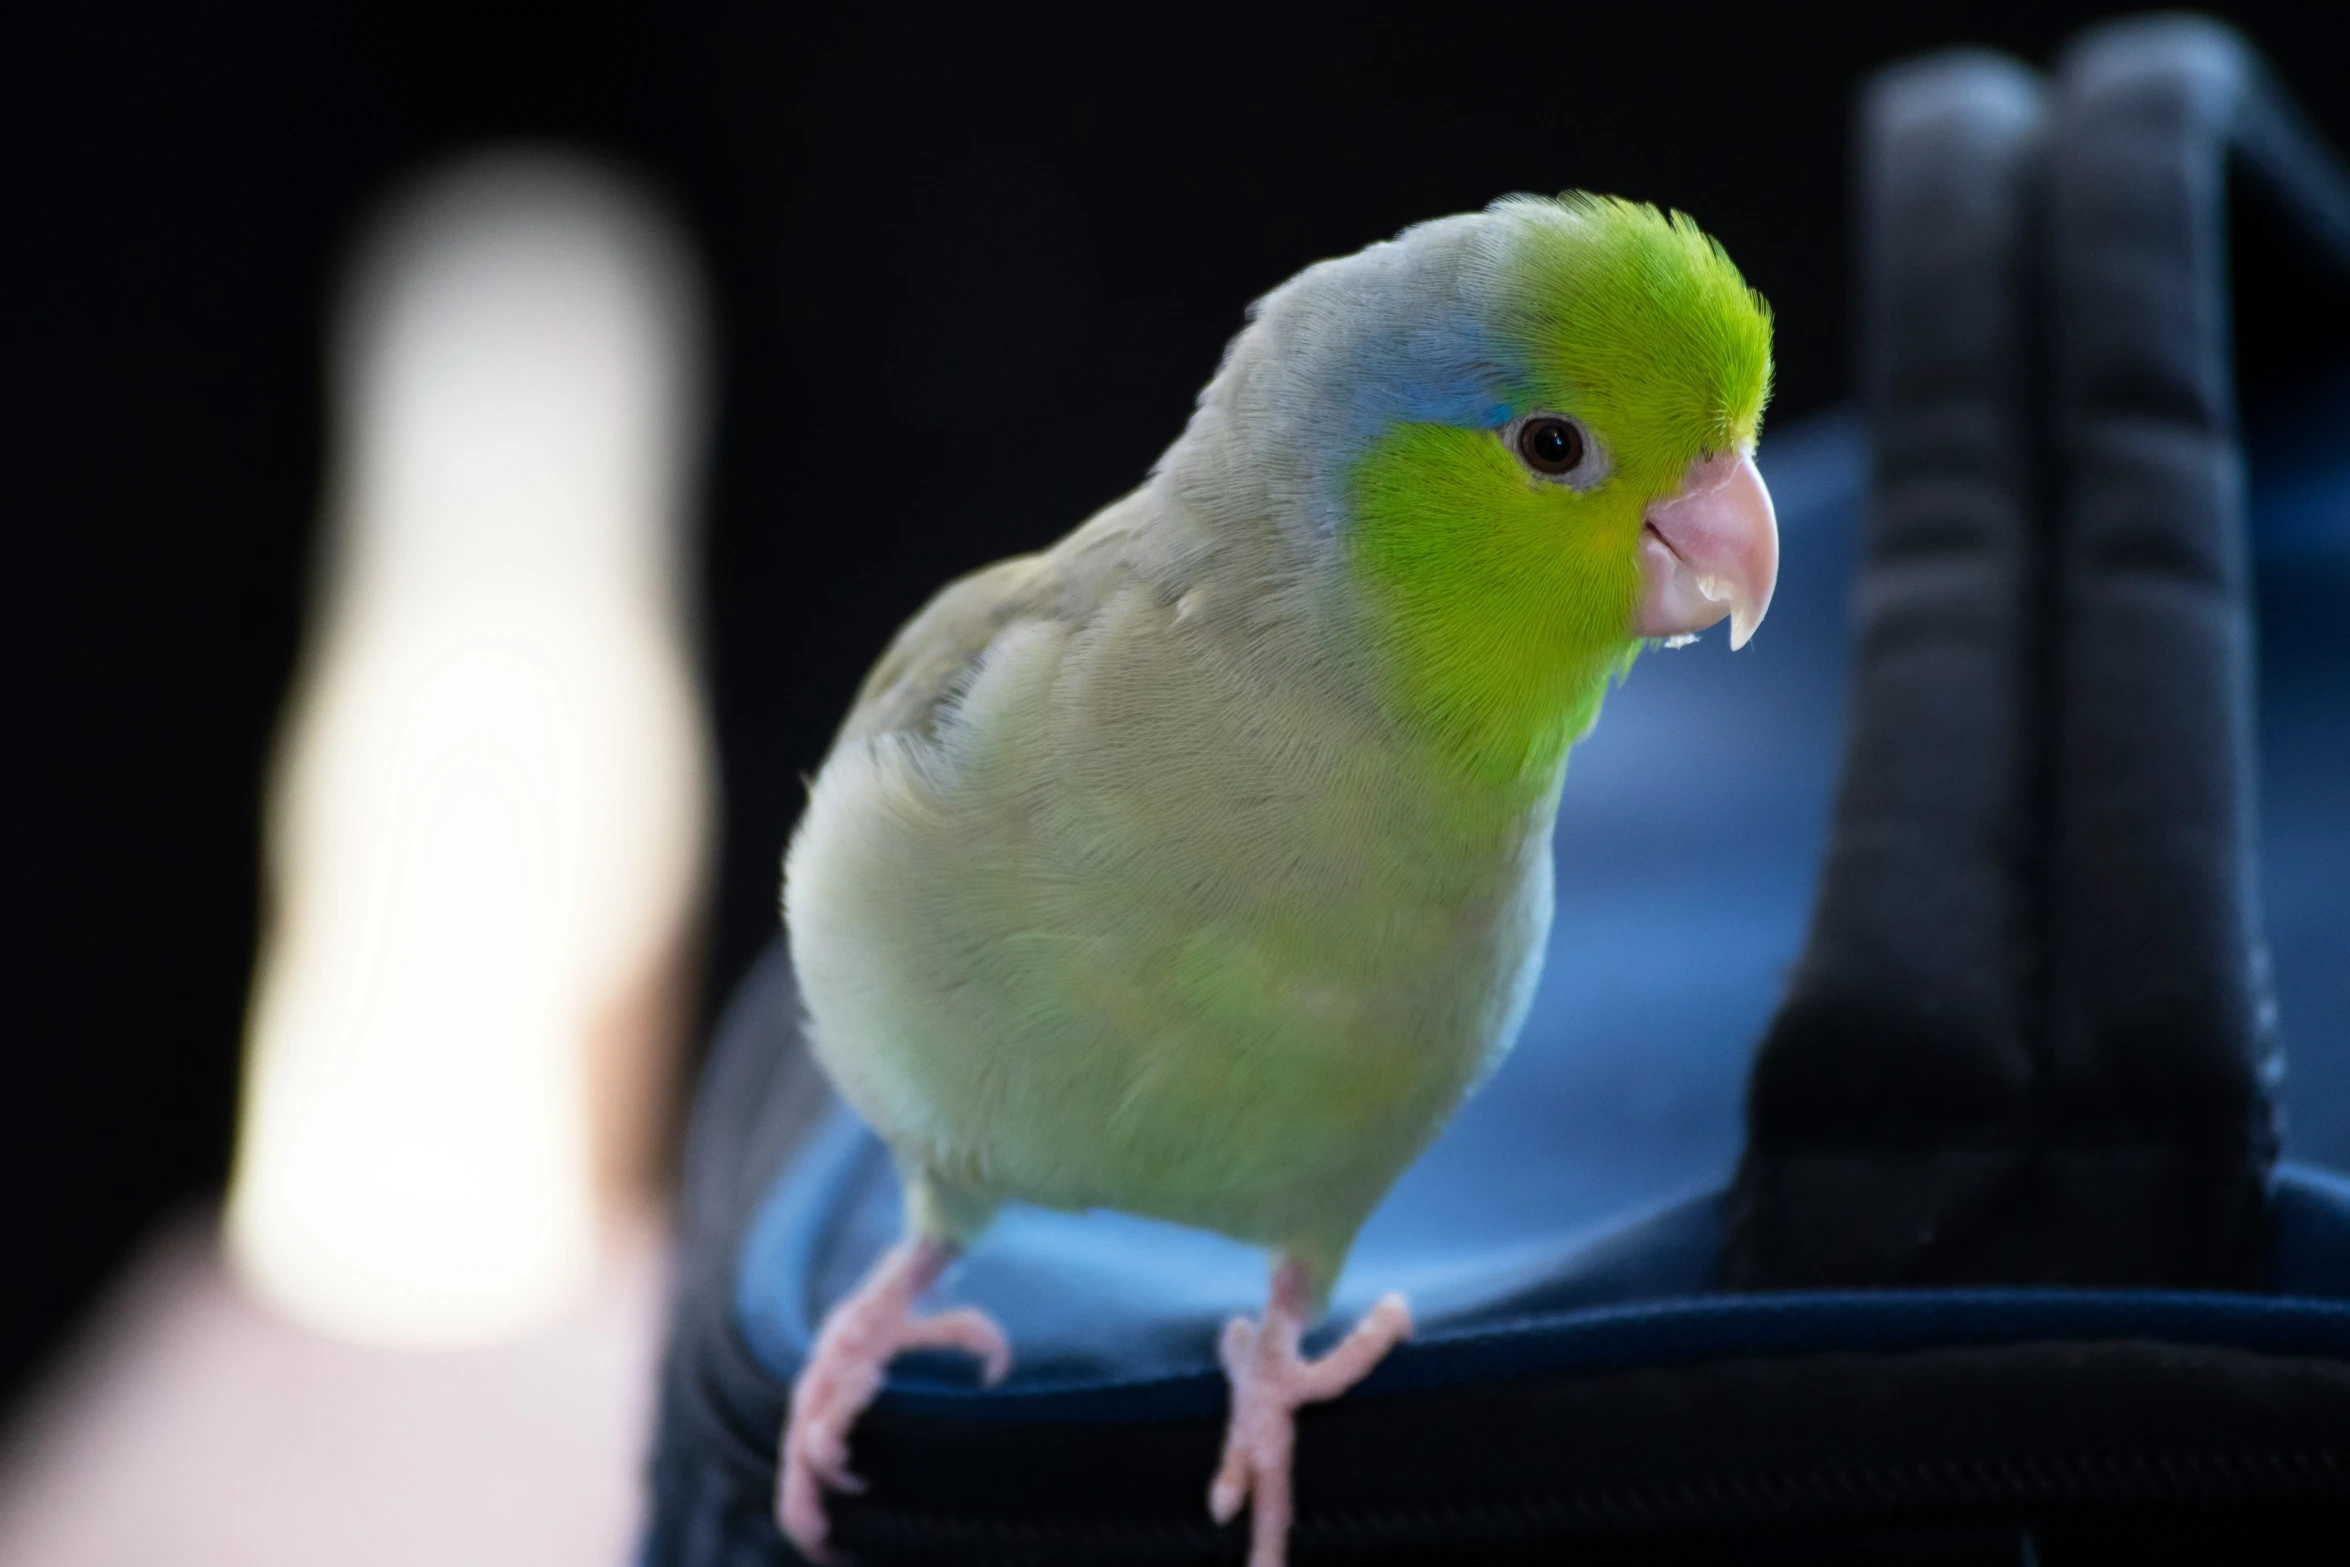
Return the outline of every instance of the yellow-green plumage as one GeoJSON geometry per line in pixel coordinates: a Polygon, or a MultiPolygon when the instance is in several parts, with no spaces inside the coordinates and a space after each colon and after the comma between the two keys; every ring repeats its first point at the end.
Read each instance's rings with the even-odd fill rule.
{"type": "Polygon", "coordinates": [[[951,586],[907,626],[869,678],[818,779],[786,863],[785,912],[816,1051],[844,1095],[885,1137],[907,1176],[915,1228],[960,1242],[1006,1200],[1112,1207],[1217,1230],[1299,1256],[1326,1290],[1371,1206],[1508,1046],[1531,993],[1551,912],[1550,840],[1565,752],[1636,645],[1629,630],[1641,512],[1706,448],[1751,445],[1768,384],[1768,316],[1710,241],[1647,208],[1571,198],[1507,203],[1311,269],[1262,301],[1179,440],[1144,485],[1044,554],[1005,562],[951,586]],[[1580,492],[1530,479],[1494,431],[1537,407],[1575,414],[1608,449],[1608,477],[1580,492]]]}

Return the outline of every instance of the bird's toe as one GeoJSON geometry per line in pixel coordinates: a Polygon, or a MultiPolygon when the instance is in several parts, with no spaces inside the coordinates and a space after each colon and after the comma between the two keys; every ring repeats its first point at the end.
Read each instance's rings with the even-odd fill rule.
{"type": "Polygon", "coordinates": [[[912,1323],[906,1348],[942,1348],[958,1350],[980,1361],[982,1383],[991,1386],[1002,1381],[1011,1368],[1011,1350],[1008,1338],[998,1324],[982,1310],[965,1307],[943,1312],[912,1323]]]}
{"type": "Polygon", "coordinates": [[[1253,1468],[1246,1449],[1228,1442],[1224,1458],[1211,1486],[1209,1505],[1211,1516],[1218,1525],[1231,1523],[1248,1499],[1253,1468]]]}
{"type": "Polygon", "coordinates": [[[829,1524],[818,1479],[810,1466],[787,1455],[780,1473],[776,1511],[778,1525],[799,1554],[822,1567],[833,1560],[828,1546],[829,1524]]]}

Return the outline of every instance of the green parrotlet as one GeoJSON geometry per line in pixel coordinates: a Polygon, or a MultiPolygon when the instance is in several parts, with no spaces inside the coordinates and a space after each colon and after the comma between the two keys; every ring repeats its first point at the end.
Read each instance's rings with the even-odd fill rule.
{"type": "Polygon", "coordinates": [[[1342,1393],[1411,1330],[1405,1303],[1390,1295],[1317,1362],[1298,1351],[1373,1206],[1509,1049],[1535,987],[1553,905],[1552,837],[1567,754],[1644,644],[1684,639],[1726,617],[1735,649],[1763,618],[1777,577],[1776,521],[1752,456],[1771,379],[1771,316],[1720,247],[1686,217],[1607,197],[1512,198],[1309,268],[1258,302],[1180,435],[1138,487],[1042,553],[1004,561],[947,586],[899,634],[867,678],[817,778],[785,862],[783,911],[814,1052],[841,1094],[889,1144],[906,1187],[906,1236],[827,1317],[793,1390],[779,1468],[778,1522],[804,1555],[828,1559],[824,1487],[854,1489],[847,1439],[897,1352],[958,1347],[1003,1376],[1010,1347],[978,1310],[918,1315],[915,1302],[1006,1201],[1145,1214],[1264,1245],[1274,1258],[1267,1308],[1224,1332],[1233,1413],[1208,1502],[1219,1521],[1250,1507],[1253,1567],[1284,1559],[1296,1406],[1342,1393]]]}

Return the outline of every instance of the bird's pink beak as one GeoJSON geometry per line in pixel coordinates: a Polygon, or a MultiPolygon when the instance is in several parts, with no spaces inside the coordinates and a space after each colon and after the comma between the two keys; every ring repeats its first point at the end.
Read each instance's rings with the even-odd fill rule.
{"type": "Polygon", "coordinates": [[[1727,616],[1731,620],[1730,646],[1743,648],[1763,619],[1773,595],[1778,567],[1778,542],[1772,498],[1750,457],[1727,451],[1693,462],[1679,491],[1648,506],[1638,546],[1641,582],[1631,629],[1636,637],[1690,637],[1727,616]]]}

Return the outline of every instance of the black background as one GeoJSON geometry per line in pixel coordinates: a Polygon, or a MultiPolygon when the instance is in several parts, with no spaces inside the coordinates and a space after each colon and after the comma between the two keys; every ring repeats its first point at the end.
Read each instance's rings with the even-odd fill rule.
{"type": "MultiPolygon", "coordinates": [[[[1870,66],[1941,43],[1984,42],[2042,61],[2082,22],[2118,8],[2075,4],[1692,8],[1653,4],[1357,7],[1267,21],[1259,9],[1148,8],[1074,27],[1064,18],[939,24],[903,7],[561,7],[534,15],[463,8],[224,4],[48,7],[0,35],[0,671],[4,671],[5,1012],[0,1012],[0,1405],[157,1215],[221,1182],[256,919],[259,778],[296,646],[319,474],[321,333],[337,259],[363,214],[405,174],[485,137],[562,136],[605,150],[660,188],[702,247],[718,312],[723,393],[706,493],[705,652],[725,764],[723,877],[707,969],[717,993],[772,931],[775,859],[839,710],[888,631],[948,575],[1054,537],[1133,483],[1179,425],[1247,301],[1307,263],[1514,189],[1598,188],[1687,208],[1721,239],[1778,311],[1780,420],[1841,399],[1847,367],[1845,144],[1851,88],[1870,66]]],[[[2350,319],[2256,228],[2239,242],[2242,355],[2254,394],[2344,350],[2350,319]]],[[[2317,3],[2233,9],[2338,145],[2350,144],[2350,7],[2317,3]]]]}

